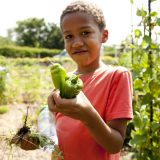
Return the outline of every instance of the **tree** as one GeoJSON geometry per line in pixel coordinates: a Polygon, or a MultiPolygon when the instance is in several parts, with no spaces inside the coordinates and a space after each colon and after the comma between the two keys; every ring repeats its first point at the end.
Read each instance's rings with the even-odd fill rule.
{"type": "Polygon", "coordinates": [[[0,46],[7,45],[14,45],[14,43],[10,38],[6,37],[4,37],[0,36],[0,46]]]}
{"type": "Polygon", "coordinates": [[[17,26],[14,30],[16,33],[16,43],[21,46],[26,46],[42,48],[50,48],[63,49],[63,38],[59,27],[54,24],[55,23],[47,24],[45,23],[44,19],[32,18],[28,18],[28,19],[21,21],[17,21],[17,26]]]}
{"type": "Polygon", "coordinates": [[[53,48],[62,49],[64,48],[64,44],[63,37],[61,33],[61,31],[59,27],[57,27],[57,25],[53,23],[48,23],[45,33],[46,34],[46,38],[44,39],[43,37],[43,47],[48,48],[53,48]]]}

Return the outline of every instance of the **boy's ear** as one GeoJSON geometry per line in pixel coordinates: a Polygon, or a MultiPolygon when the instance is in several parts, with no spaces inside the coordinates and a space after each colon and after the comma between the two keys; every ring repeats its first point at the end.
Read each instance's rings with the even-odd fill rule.
{"type": "Polygon", "coordinates": [[[105,29],[103,31],[102,43],[105,43],[108,39],[108,31],[109,30],[105,29]]]}

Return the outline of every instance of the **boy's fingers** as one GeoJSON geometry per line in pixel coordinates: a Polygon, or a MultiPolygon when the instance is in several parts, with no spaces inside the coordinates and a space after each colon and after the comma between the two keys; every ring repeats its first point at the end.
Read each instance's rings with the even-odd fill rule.
{"type": "Polygon", "coordinates": [[[53,93],[51,93],[48,97],[48,105],[49,109],[51,112],[55,112],[56,110],[55,102],[53,97],[53,93]]]}

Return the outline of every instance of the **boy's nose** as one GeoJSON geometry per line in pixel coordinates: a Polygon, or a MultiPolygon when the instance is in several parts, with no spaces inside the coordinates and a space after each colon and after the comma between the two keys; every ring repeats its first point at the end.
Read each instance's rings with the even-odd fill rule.
{"type": "Polygon", "coordinates": [[[83,40],[82,42],[81,38],[75,38],[73,42],[72,47],[76,48],[79,47],[83,46],[83,40]]]}

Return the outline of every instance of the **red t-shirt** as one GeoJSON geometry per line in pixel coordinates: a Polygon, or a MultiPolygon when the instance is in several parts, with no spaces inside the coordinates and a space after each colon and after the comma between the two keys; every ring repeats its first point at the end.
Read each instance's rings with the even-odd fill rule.
{"type": "MultiPolygon", "coordinates": [[[[106,66],[100,68],[93,73],[88,74],[80,76],[84,84],[83,91],[86,96],[94,107],[98,112],[105,122],[108,121],[119,118],[123,118],[130,119],[133,117],[132,110],[132,81],[130,72],[126,68],[120,67],[110,67],[106,66]]],[[[57,123],[56,121],[56,126],[59,143],[60,148],[62,151],[65,160],[120,160],[120,153],[115,154],[111,154],[107,152],[99,145],[95,141],[90,134],[86,127],[78,120],[73,119],[62,115],[61,113],[57,113],[56,117],[57,123]]]]}

